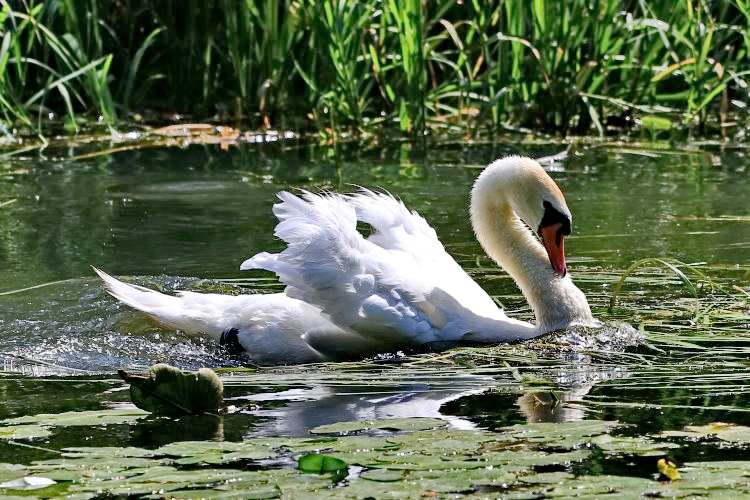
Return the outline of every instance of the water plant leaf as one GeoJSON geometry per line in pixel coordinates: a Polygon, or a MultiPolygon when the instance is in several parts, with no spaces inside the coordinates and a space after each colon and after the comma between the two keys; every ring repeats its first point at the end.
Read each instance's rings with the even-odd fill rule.
{"type": "Polygon", "coordinates": [[[52,434],[48,427],[32,424],[27,425],[0,426],[0,440],[5,439],[13,440],[11,439],[37,438],[46,437],[52,434]]]}
{"type": "Polygon", "coordinates": [[[5,419],[0,421],[0,424],[39,424],[45,426],[86,426],[119,424],[132,422],[148,415],[145,411],[137,409],[101,409],[103,410],[80,411],[74,411],[55,414],[42,414],[5,419]]]}
{"type": "Polygon", "coordinates": [[[304,472],[320,473],[337,472],[348,468],[347,464],[342,460],[325,454],[315,453],[299,456],[298,463],[298,468],[304,472]]]}
{"type": "Polygon", "coordinates": [[[174,367],[160,363],[150,367],[146,375],[131,375],[121,370],[117,373],[130,384],[130,393],[132,402],[139,408],[156,414],[169,415],[197,414],[216,410],[223,405],[223,386],[220,378],[210,369],[202,368],[195,372],[186,372],[174,367]]]}
{"type": "Polygon", "coordinates": [[[164,455],[176,457],[175,463],[185,465],[198,463],[219,464],[240,460],[256,460],[270,458],[276,455],[269,446],[253,442],[244,442],[240,443],[203,441],[173,442],[153,451],[158,455],[164,455]]]}
{"type": "Polygon", "coordinates": [[[698,426],[686,426],[680,431],[664,431],[658,436],[665,437],[686,437],[691,438],[712,436],[723,441],[736,442],[741,443],[750,442],[750,427],[721,422],[715,422],[704,425],[698,426]]]}
{"type": "Polygon", "coordinates": [[[671,449],[680,448],[679,444],[667,442],[655,442],[645,437],[640,436],[636,437],[626,436],[613,436],[609,434],[604,434],[593,437],[590,442],[606,452],[613,453],[625,453],[643,456],[663,456],[666,449],[671,449]]]}
{"type": "Polygon", "coordinates": [[[337,433],[343,435],[376,429],[404,431],[424,430],[444,427],[447,423],[441,419],[421,417],[415,418],[404,418],[384,420],[352,422],[345,422],[323,425],[314,428],[310,432],[314,434],[337,433]]]}
{"type": "Polygon", "coordinates": [[[547,446],[559,449],[572,449],[576,446],[590,442],[593,437],[607,433],[621,425],[617,422],[588,420],[583,420],[577,422],[555,423],[541,423],[519,424],[501,429],[511,434],[514,438],[531,443],[543,443],[547,446]]]}
{"type": "Polygon", "coordinates": [[[9,471],[1,480],[9,481],[25,476],[41,476],[60,482],[44,492],[47,498],[89,498],[93,495],[125,495],[149,498],[301,498],[319,496],[330,498],[406,498],[449,494],[466,495],[471,491],[502,492],[506,498],[538,498],[541,492],[546,498],[655,497],[688,497],[717,498],[750,492],[750,478],[744,472],[750,463],[741,461],[688,463],[682,468],[680,481],[660,484],[648,478],[611,475],[575,475],[570,464],[586,464],[596,447],[578,447],[560,452],[550,451],[587,439],[605,444],[603,431],[620,425],[611,421],[608,426],[572,422],[559,424],[526,424],[509,427],[510,431],[469,431],[442,429],[375,436],[343,436],[321,440],[298,438],[258,438],[243,442],[175,442],[152,451],[129,447],[113,457],[112,447],[66,448],[64,458],[35,462],[30,465],[0,465],[0,471],[9,471]],[[290,451],[318,445],[321,452],[306,453],[298,460],[298,470],[270,465],[258,470],[227,469],[222,463],[190,462],[190,458],[203,454],[262,453],[269,457],[282,459],[290,451]],[[366,469],[331,489],[331,479],[339,479],[348,472],[350,463],[360,465],[366,469]],[[183,459],[191,466],[185,469],[175,462],[183,459]]]}

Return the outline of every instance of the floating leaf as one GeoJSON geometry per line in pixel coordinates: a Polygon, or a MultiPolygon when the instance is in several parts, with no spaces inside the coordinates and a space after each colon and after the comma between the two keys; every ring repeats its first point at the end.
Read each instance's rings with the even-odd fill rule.
{"type": "Polygon", "coordinates": [[[35,438],[39,438],[48,436],[52,434],[48,427],[30,424],[31,425],[0,426],[0,439],[12,439],[35,438]]]}
{"type": "Polygon", "coordinates": [[[370,469],[360,474],[359,478],[380,482],[391,482],[400,481],[408,477],[408,471],[387,469],[370,469]]]}
{"type": "Polygon", "coordinates": [[[216,410],[223,405],[223,386],[219,377],[210,369],[202,368],[196,372],[187,373],[177,368],[164,364],[157,364],[150,367],[147,375],[131,375],[121,370],[117,373],[131,385],[130,390],[131,399],[136,406],[142,409],[156,414],[171,415],[198,414],[216,410]]]}
{"type": "Polygon", "coordinates": [[[700,426],[686,426],[682,431],[664,431],[659,435],[663,437],[687,437],[696,438],[712,436],[724,441],[733,442],[750,442],[750,427],[721,422],[715,422],[700,426]]]}
{"type": "Polygon", "coordinates": [[[141,457],[150,457],[155,455],[154,451],[141,448],[129,447],[71,447],[63,449],[63,456],[68,457],[141,457]]]}
{"type": "Polygon", "coordinates": [[[230,442],[192,441],[190,442],[178,442],[169,444],[155,450],[155,454],[179,457],[174,462],[178,464],[185,465],[199,463],[221,464],[239,460],[256,460],[268,458],[275,456],[270,447],[252,442],[235,443],[230,442]]]}
{"type": "Polygon", "coordinates": [[[118,424],[133,422],[149,414],[144,411],[136,409],[103,409],[101,410],[80,411],[78,412],[73,411],[54,414],[42,414],[12,418],[0,421],[0,424],[27,424],[34,423],[47,426],[84,426],[118,424]]]}
{"type": "Polygon", "coordinates": [[[337,433],[343,435],[356,432],[378,429],[401,431],[412,431],[432,429],[446,426],[445,420],[433,418],[401,418],[397,419],[370,421],[350,422],[346,422],[317,426],[309,432],[317,434],[328,433],[337,433]]]}
{"type": "Polygon", "coordinates": [[[304,472],[317,473],[321,473],[338,472],[347,469],[347,464],[343,460],[323,454],[317,453],[313,453],[302,456],[298,460],[298,468],[304,472]]]}
{"type": "Polygon", "coordinates": [[[664,449],[681,448],[677,443],[661,442],[657,443],[647,438],[643,437],[613,436],[607,434],[603,434],[592,438],[590,442],[606,452],[615,453],[625,453],[643,456],[656,455],[665,455],[664,449]]]}

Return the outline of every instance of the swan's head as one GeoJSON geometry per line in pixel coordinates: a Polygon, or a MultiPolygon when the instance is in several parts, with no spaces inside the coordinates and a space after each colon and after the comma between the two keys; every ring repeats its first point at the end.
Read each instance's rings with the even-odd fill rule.
{"type": "Polygon", "coordinates": [[[486,168],[476,181],[472,195],[472,215],[477,216],[479,206],[489,203],[498,213],[512,211],[540,238],[555,273],[561,277],[566,275],[567,270],[564,251],[564,237],[571,233],[572,225],[572,218],[561,190],[553,180],[536,161],[525,157],[512,156],[495,161],[486,168]]]}

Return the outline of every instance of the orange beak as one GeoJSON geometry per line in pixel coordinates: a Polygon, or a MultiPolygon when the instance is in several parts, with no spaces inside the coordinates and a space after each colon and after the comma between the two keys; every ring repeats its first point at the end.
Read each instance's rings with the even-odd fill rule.
{"type": "Polygon", "coordinates": [[[541,227],[539,231],[542,241],[549,258],[552,267],[556,274],[561,277],[565,276],[567,271],[565,259],[563,235],[561,223],[557,223],[541,227]]]}

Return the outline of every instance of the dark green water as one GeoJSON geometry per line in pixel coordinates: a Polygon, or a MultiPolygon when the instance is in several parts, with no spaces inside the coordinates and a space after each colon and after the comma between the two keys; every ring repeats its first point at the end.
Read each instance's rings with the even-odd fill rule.
{"type": "MultiPolygon", "coordinates": [[[[161,360],[185,367],[236,365],[212,343],[191,340],[162,330],[105,295],[89,266],[94,265],[114,275],[132,275],[167,288],[206,286],[193,278],[232,279],[267,276],[238,271],[240,262],[259,251],[282,248],[272,235],[275,220],[270,213],[276,191],[293,188],[349,190],[356,186],[382,187],[399,196],[431,222],[448,249],[491,294],[499,296],[508,309],[529,320],[531,314],[512,282],[492,266],[473,237],[466,213],[469,187],[480,168],[498,156],[515,152],[540,157],[558,152],[560,146],[444,146],[419,155],[400,145],[374,150],[348,149],[332,159],[319,149],[294,144],[221,150],[209,147],[128,152],[81,161],[31,158],[7,160],[0,168],[0,202],[15,198],[15,202],[0,209],[0,293],[0,309],[0,418],[116,406],[128,399],[114,373],[119,368],[138,369],[161,360]]],[[[749,337],[746,299],[740,290],[734,295],[703,293],[700,303],[705,321],[693,317],[694,301],[679,280],[669,273],[645,272],[626,284],[619,309],[608,313],[607,306],[614,282],[633,261],[648,257],[668,257],[699,266],[727,291],[733,284],[748,290],[750,269],[750,160],[744,150],[684,152],[596,147],[554,165],[553,174],[565,193],[574,216],[574,233],[566,246],[571,271],[599,317],[642,325],[659,349],[583,360],[540,355],[538,364],[497,358],[446,367],[356,366],[342,372],[333,367],[292,367],[264,370],[255,376],[225,377],[228,396],[240,410],[225,417],[220,436],[233,441],[252,436],[303,435],[313,426],[337,421],[418,416],[442,416],[459,428],[493,428],[526,421],[558,421],[594,418],[636,424],[634,433],[716,421],[750,424],[750,390],[745,379],[749,337]],[[665,337],[681,334],[689,342],[702,337],[694,347],[663,343],[665,337]],[[554,392],[555,403],[539,403],[554,392]]],[[[202,423],[171,433],[165,424],[153,423],[117,427],[84,438],[71,429],[51,437],[44,446],[58,449],[86,439],[89,444],[149,446],[180,439],[206,439],[216,435],[202,423]]],[[[18,455],[18,449],[0,445],[0,459],[18,455]]],[[[715,453],[711,447],[689,453],[715,453]]],[[[268,280],[259,280],[258,287],[269,288],[268,280]]]]}

